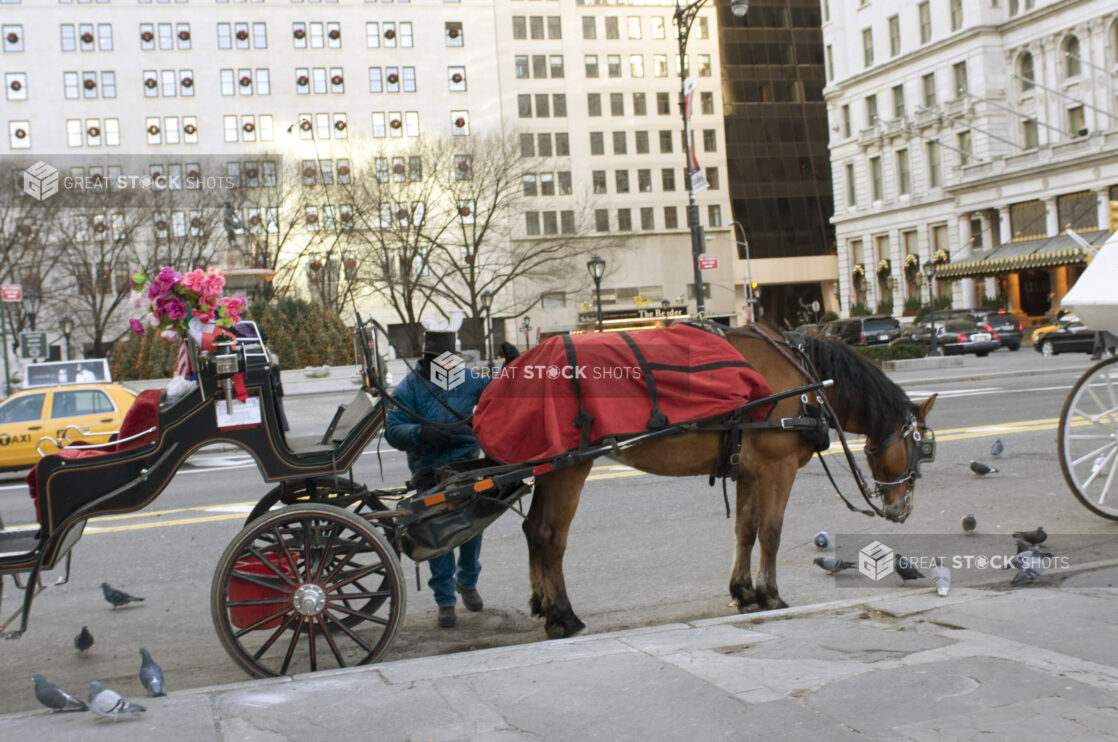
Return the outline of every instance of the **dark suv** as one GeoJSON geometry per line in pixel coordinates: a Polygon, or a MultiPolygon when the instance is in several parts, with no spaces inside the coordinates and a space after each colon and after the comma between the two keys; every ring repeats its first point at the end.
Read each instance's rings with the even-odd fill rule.
{"type": "Polygon", "coordinates": [[[978,323],[987,325],[999,335],[1002,347],[1007,347],[1012,351],[1017,351],[1021,347],[1022,339],[1022,326],[1013,314],[1005,310],[996,310],[976,309],[971,312],[978,323]]]}
{"type": "Polygon", "coordinates": [[[872,345],[885,345],[901,337],[901,329],[899,320],[889,315],[876,315],[834,320],[826,325],[823,329],[824,336],[837,338],[851,345],[867,346],[872,345]]]}

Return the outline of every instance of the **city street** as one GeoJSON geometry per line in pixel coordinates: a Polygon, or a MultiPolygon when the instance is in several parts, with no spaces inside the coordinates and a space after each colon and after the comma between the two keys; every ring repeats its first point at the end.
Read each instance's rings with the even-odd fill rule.
{"type": "MultiPolygon", "coordinates": [[[[245,454],[225,451],[197,455],[153,505],[141,512],[92,520],[75,552],[70,584],[49,589],[37,599],[26,636],[1,644],[6,672],[0,682],[0,714],[37,708],[29,678],[38,671],[64,687],[81,692],[92,677],[123,691],[138,687],[139,646],[147,647],[164,669],[170,691],[246,679],[221,648],[209,617],[210,578],[224,547],[240,529],[250,508],[268,489],[245,454]],[[142,603],[115,611],[101,598],[101,581],[147,599],[142,603]],[[84,658],[75,653],[71,640],[87,624],[97,642],[84,658]]],[[[836,499],[817,461],[800,472],[786,515],[778,572],[782,596],[791,606],[854,597],[877,588],[846,588],[813,565],[812,535],[823,528],[834,534],[878,534],[899,540],[912,535],[958,535],[961,516],[974,512],[980,535],[1004,534],[1009,549],[1011,532],[1043,525],[1051,535],[1049,544],[1077,565],[1113,556],[1115,524],[1091,514],[1076,501],[1061,478],[1054,433],[1065,397],[1088,362],[1086,355],[1045,359],[1027,348],[1017,353],[1001,351],[983,359],[966,358],[964,367],[895,374],[915,401],[939,393],[930,421],[938,435],[937,461],[925,467],[912,517],[901,526],[850,512],[836,499]],[[989,447],[998,436],[1006,443],[995,474],[979,480],[967,467],[971,458],[990,462],[989,447]],[[956,379],[949,382],[926,382],[935,375],[956,379]],[[906,385],[905,378],[926,380],[906,385]]],[[[573,606],[592,633],[730,614],[726,584],[732,557],[732,522],[725,519],[720,486],[711,490],[704,479],[657,479],[601,459],[593,471],[570,534],[565,569],[573,606]]],[[[413,563],[403,560],[410,587],[406,620],[386,660],[537,641],[544,637],[542,625],[528,614],[527,554],[517,515],[508,513],[486,531],[480,588],[487,606],[479,615],[460,610],[457,630],[435,629],[434,604],[426,585],[416,591],[413,563]]],[[[401,485],[408,477],[403,455],[374,440],[354,475],[372,487],[401,485]]],[[[322,430],[343,394],[288,398],[288,413],[296,433],[322,430]]],[[[29,523],[33,513],[21,477],[0,481],[0,510],[9,526],[29,523]]],[[[19,593],[6,581],[4,619],[16,608],[19,593]]]]}

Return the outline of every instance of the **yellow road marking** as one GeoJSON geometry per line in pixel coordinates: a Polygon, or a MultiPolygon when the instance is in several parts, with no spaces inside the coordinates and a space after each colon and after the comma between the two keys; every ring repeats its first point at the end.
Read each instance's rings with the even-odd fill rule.
{"type": "MultiPolygon", "coordinates": [[[[152,511],[99,516],[89,521],[86,536],[162,527],[190,525],[244,518],[245,513],[228,513],[192,518],[164,519],[169,515],[233,507],[254,506],[256,501],[216,504],[152,511]],[[134,519],[154,519],[149,522],[106,526],[97,525],[101,523],[134,519]]],[[[1058,427],[1059,418],[1045,418],[1040,419],[988,425],[979,427],[971,426],[936,430],[936,442],[964,440],[1039,431],[1054,430],[1058,427]]],[[[592,471],[606,471],[588,476],[587,481],[593,481],[642,476],[653,476],[639,470],[615,471],[618,465],[611,462],[593,467],[592,471]]],[[[850,441],[851,450],[857,451],[863,448],[865,441],[861,438],[850,441]]],[[[841,452],[841,448],[836,444],[823,455],[832,455],[841,452]]],[[[1074,427],[1089,425],[1088,421],[1083,420],[1073,423],[1074,427]]],[[[21,526],[10,526],[14,529],[32,527],[34,523],[21,526]]]]}

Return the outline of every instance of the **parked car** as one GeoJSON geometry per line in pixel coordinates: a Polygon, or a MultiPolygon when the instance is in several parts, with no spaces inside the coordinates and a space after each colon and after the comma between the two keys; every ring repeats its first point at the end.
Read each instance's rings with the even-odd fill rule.
{"type": "Polygon", "coordinates": [[[889,315],[874,315],[835,320],[827,324],[823,329],[824,336],[837,338],[851,345],[861,346],[884,345],[896,340],[902,335],[900,321],[889,315]]]}
{"type": "MultiPolygon", "coordinates": [[[[971,353],[982,358],[1000,347],[1000,340],[997,333],[971,319],[960,317],[941,321],[937,318],[935,323],[936,353],[942,355],[953,355],[971,353]]],[[[910,334],[912,340],[925,344],[931,350],[932,338],[931,323],[920,323],[914,327],[910,334]]]]}
{"type": "MultiPolygon", "coordinates": [[[[79,436],[85,443],[102,443],[108,441],[119,429],[125,415],[135,398],[135,393],[115,382],[32,388],[14,393],[0,404],[0,470],[28,468],[36,464],[40,458],[37,449],[40,439],[46,436],[59,440],[67,427],[72,425],[94,434],[79,436]]],[[[58,449],[48,444],[43,447],[44,453],[52,453],[58,449]]],[[[78,440],[78,436],[71,432],[70,441],[78,440]]]]}
{"type": "Polygon", "coordinates": [[[1060,321],[1063,320],[1070,323],[1081,323],[1076,315],[1066,310],[1061,309],[1056,312],[1052,312],[1046,313],[1044,318],[1045,324],[1034,327],[1031,334],[1031,341],[1035,346],[1042,335],[1060,327],[1060,321]]]}
{"type": "Polygon", "coordinates": [[[1047,357],[1062,353],[1093,352],[1095,332],[1089,329],[1073,314],[1067,313],[1058,319],[1055,326],[1038,328],[1033,335],[1034,350],[1047,357]]]}
{"type": "Polygon", "coordinates": [[[1002,347],[1007,347],[1011,351],[1016,351],[1020,349],[1022,341],[1022,325],[1013,314],[1005,310],[993,310],[975,309],[974,315],[979,324],[984,324],[997,333],[1002,347]]]}

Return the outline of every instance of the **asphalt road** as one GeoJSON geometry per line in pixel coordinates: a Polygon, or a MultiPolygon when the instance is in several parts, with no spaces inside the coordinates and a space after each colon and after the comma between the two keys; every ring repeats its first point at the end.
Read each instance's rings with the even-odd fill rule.
{"type": "MultiPolygon", "coordinates": [[[[92,521],[76,550],[70,583],[48,589],[34,604],[30,629],[21,639],[1,643],[0,714],[36,708],[30,677],[37,672],[82,696],[93,678],[130,695],[140,695],[138,647],[146,646],[164,668],[169,690],[239,681],[245,677],[220,648],[208,610],[212,573],[225,546],[241,528],[247,511],[269,489],[245,455],[222,452],[196,456],[148,510],[92,521]],[[114,611],[100,596],[101,580],[147,599],[136,606],[114,611]],[[87,624],[97,641],[87,657],[77,656],[71,639],[87,624]]],[[[782,596],[793,606],[856,595],[810,564],[817,552],[810,541],[815,531],[899,538],[913,534],[958,534],[961,515],[974,511],[983,534],[1002,534],[1043,524],[1080,563],[1113,555],[1115,524],[1092,515],[1073,498],[1062,479],[1056,457],[1055,430],[1062,403],[1086,362],[1063,372],[1032,376],[1026,372],[1052,363],[1027,350],[967,362],[1016,375],[905,386],[914,399],[940,394],[931,419],[939,441],[937,461],[925,468],[912,517],[902,526],[850,512],[837,500],[816,461],[800,472],[786,516],[778,567],[782,596]],[[1002,437],[1006,448],[996,475],[980,480],[967,469],[970,458],[986,459],[994,437],[1002,437]]],[[[572,527],[565,564],[568,590],[576,610],[591,633],[731,613],[726,586],[732,555],[732,522],[725,519],[720,489],[710,489],[703,479],[659,479],[601,460],[593,472],[572,527]]],[[[403,561],[410,588],[406,620],[385,660],[542,640],[542,626],[528,614],[527,552],[517,516],[509,513],[486,530],[481,585],[487,609],[478,615],[459,610],[459,627],[451,631],[436,629],[434,605],[426,585],[416,591],[414,564],[403,561]]],[[[397,486],[408,478],[403,454],[373,445],[359,463],[356,477],[372,486],[397,486]]],[[[297,432],[313,432],[326,426],[337,400],[327,395],[289,399],[288,413],[297,432]]],[[[21,479],[0,482],[0,511],[9,525],[29,522],[33,513],[21,479]]],[[[20,593],[6,579],[4,619],[15,609],[20,593]]]]}

